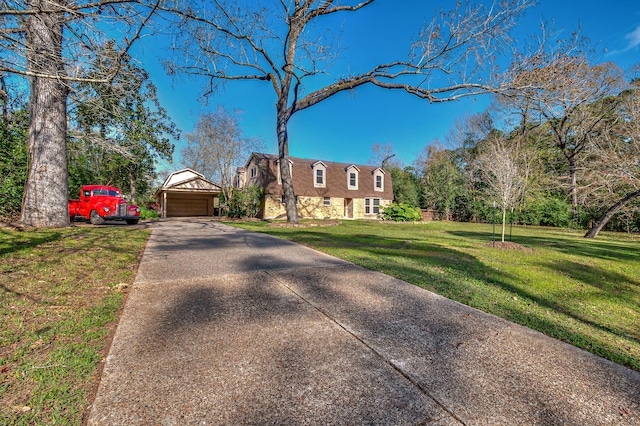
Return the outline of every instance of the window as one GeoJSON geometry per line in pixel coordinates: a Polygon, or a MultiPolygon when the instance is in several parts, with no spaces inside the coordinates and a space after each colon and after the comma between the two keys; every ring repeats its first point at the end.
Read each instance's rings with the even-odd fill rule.
{"type": "Polygon", "coordinates": [[[358,188],[358,174],[359,170],[357,166],[353,165],[349,166],[346,170],[347,172],[347,186],[349,190],[357,190],[358,188]]]}
{"type": "Polygon", "coordinates": [[[312,165],[313,171],[314,187],[318,188],[318,187],[322,188],[326,187],[326,178],[327,168],[326,164],[321,161],[317,161],[312,165]]]}
{"type": "MultiPolygon", "coordinates": [[[[277,177],[277,181],[280,186],[282,183],[281,173],[280,168],[280,161],[276,159],[275,164],[276,171],[277,177]]],[[[292,166],[293,163],[290,159],[289,162],[289,171],[292,177],[293,177],[292,166]]]]}
{"type": "Polygon", "coordinates": [[[365,214],[379,214],[380,212],[380,199],[378,198],[365,198],[365,214]]]}
{"type": "Polygon", "coordinates": [[[384,176],[385,172],[382,169],[378,168],[373,172],[374,180],[374,190],[379,192],[383,192],[384,190],[384,176]]]}
{"type": "Polygon", "coordinates": [[[251,178],[255,178],[257,175],[257,169],[254,165],[254,167],[251,167],[250,172],[250,176],[251,178]]]}
{"type": "Polygon", "coordinates": [[[323,205],[326,206],[331,206],[331,198],[329,197],[324,197],[323,200],[323,205]]]}
{"type": "Polygon", "coordinates": [[[96,196],[105,196],[120,197],[120,193],[117,191],[104,188],[100,188],[102,189],[97,189],[93,190],[93,195],[96,196]]]}

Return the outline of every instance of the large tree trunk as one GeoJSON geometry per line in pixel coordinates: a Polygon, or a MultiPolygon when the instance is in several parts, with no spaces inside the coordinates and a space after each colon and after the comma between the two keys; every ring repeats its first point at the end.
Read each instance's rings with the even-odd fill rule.
{"type": "Polygon", "coordinates": [[[288,131],[287,133],[288,116],[287,112],[279,110],[277,120],[277,131],[278,141],[279,161],[280,173],[285,200],[285,206],[287,217],[287,223],[298,224],[299,220],[291,171],[288,148],[288,131]]]}
{"type": "MultiPolygon", "coordinates": [[[[62,81],[56,78],[64,73],[62,57],[62,37],[64,12],[30,15],[27,19],[27,58],[29,71],[43,76],[33,76],[30,80],[30,121],[28,133],[29,171],[22,204],[21,221],[26,225],[38,227],[64,227],[69,225],[68,206],[68,180],[66,139],[67,135],[67,117],[66,113],[68,88],[62,81]]],[[[50,1],[36,0],[30,3],[33,10],[63,10],[63,2],[54,3],[50,1]]]]}
{"type": "Polygon", "coordinates": [[[129,202],[132,204],[137,205],[136,198],[136,180],[135,175],[133,170],[129,170],[129,181],[130,197],[129,202]]]}
{"type": "Polygon", "coordinates": [[[630,202],[639,197],[640,197],[640,190],[638,190],[629,194],[609,208],[595,223],[593,227],[584,235],[584,238],[596,238],[598,234],[616,213],[626,205],[630,202]]]}

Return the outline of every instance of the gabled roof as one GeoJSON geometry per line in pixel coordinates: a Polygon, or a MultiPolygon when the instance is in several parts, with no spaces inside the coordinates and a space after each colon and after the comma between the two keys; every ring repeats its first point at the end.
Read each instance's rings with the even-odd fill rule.
{"type": "Polygon", "coordinates": [[[174,191],[187,192],[191,191],[196,192],[214,192],[216,193],[221,191],[221,187],[205,178],[204,175],[187,168],[171,173],[164,182],[162,186],[156,193],[157,194],[163,191],[174,191]]]}
{"type": "MultiPolygon", "coordinates": [[[[374,180],[372,176],[379,167],[359,165],[348,163],[340,163],[322,160],[289,157],[291,163],[294,189],[297,195],[305,196],[324,197],[358,198],[373,197],[393,200],[393,194],[391,176],[388,172],[385,176],[384,191],[376,191],[374,187],[374,180]],[[320,163],[326,166],[326,186],[322,188],[314,186],[313,166],[320,163]],[[355,168],[359,172],[358,189],[352,190],[348,189],[348,170],[355,168]]],[[[277,181],[278,172],[277,170],[278,156],[269,154],[253,153],[245,166],[249,166],[252,162],[261,168],[262,182],[267,194],[282,195],[282,188],[277,181]]]]}
{"type": "Polygon", "coordinates": [[[189,168],[184,168],[186,169],[179,170],[171,173],[165,180],[162,187],[170,187],[178,183],[196,178],[200,178],[206,181],[207,179],[201,174],[189,168]]]}

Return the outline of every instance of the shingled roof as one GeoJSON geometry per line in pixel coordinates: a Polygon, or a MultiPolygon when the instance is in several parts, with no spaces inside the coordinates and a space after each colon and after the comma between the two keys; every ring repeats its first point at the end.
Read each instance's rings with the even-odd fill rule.
{"type": "MultiPolygon", "coordinates": [[[[306,159],[289,156],[292,166],[293,183],[296,195],[303,196],[351,198],[361,198],[374,197],[393,201],[392,179],[390,174],[377,167],[312,159],[306,159]],[[326,166],[325,186],[321,188],[314,186],[313,166],[320,161],[326,166]],[[348,169],[354,165],[359,171],[358,190],[348,190],[348,169]],[[374,186],[374,173],[378,170],[382,170],[384,177],[383,191],[375,191],[374,186]]],[[[246,165],[253,163],[258,164],[261,170],[261,177],[263,185],[267,194],[282,195],[282,187],[278,182],[277,177],[278,157],[275,155],[259,153],[253,153],[246,165]]]]}

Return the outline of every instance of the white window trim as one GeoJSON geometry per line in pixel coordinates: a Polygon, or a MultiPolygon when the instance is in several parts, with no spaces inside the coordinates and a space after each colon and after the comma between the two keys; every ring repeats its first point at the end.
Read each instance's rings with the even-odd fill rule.
{"type": "Polygon", "coordinates": [[[382,200],[379,198],[372,197],[369,197],[365,198],[365,215],[376,215],[380,214],[380,209],[382,206],[382,200]],[[375,203],[377,199],[377,206],[375,203]],[[379,211],[375,212],[375,210],[376,209],[379,211]]]}
{"type": "Polygon", "coordinates": [[[358,190],[359,182],[359,169],[356,165],[351,165],[346,169],[347,173],[347,186],[348,190],[358,190]],[[350,176],[351,178],[351,173],[355,173],[356,182],[355,186],[352,186],[350,176]]]}
{"type": "Polygon", "coordinates": [[[314,187],[325,187],[326,185],[325,174],[325,170],[319,167],[314,169],[314,187]]]}
{"type": "Polygon", "coordinates": [[[332,201],[330,197],[323,197],[323,206],[331,206],[331,201],[332,201]]]}
{"type": "Polygon", "coordinates": [[[380,192],[384,192],[385,180],[385,176],[386,172],[379,168],[373,171],[373,183],[374,191],[380,192]],[[379,188],[377,185],[377,180],[378,176],[380,177],[381,181],[381,185],[379,188]]]}
{"type": "Polygon", "coordinates": [[[312,177],[313,179],[314,187],[319,188],[325,188],[327,180],[327,169],[326,164],[321,161],[316,161],[312,166],[313,173],[312,177]],[[318,174],[318,170],[322,170],[322,182],[318,183],[317,180],[318,174]]]}

